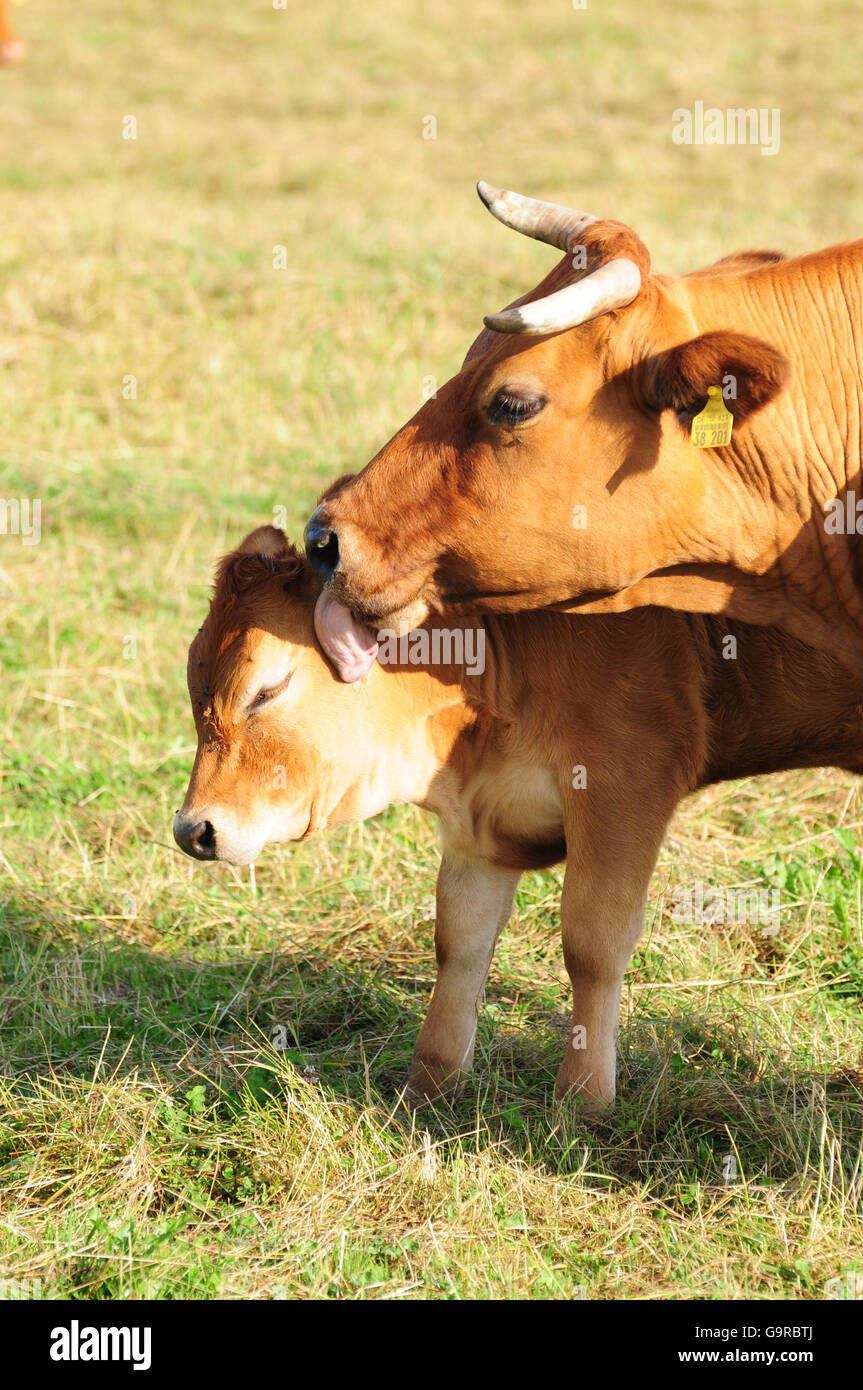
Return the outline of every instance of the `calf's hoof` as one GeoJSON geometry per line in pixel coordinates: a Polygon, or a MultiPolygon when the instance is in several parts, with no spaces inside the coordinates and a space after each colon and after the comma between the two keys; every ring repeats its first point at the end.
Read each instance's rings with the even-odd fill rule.
{"type": "Polygon", "coordinates": [[[458,1068],[448,1068],[431,1063],[414,1062],[408,1076],[405,1092],[405,1103],[413,1110],[420,1110],[439,1102],[451,1099],[463,1074],[458,1068]]]}
{"type": "Polygon", "coordinates": [[[588,1118],[607,1114],[614,1104],[615,1090],[613,1082],[602,1085],[594,1075],[573,1076],[569,1070],[562,1067],[558,1075],[555,1090],[555,1103],[558,1108],[565,1109],[571,1114],[588,1118]]]}

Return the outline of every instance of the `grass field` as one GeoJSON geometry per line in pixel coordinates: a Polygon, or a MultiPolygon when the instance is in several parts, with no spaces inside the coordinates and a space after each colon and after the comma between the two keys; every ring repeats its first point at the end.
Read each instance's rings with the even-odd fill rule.
{"type": "Polygon", "coordinates": [[[16,13],[32,55],[19,69],[1,71],[0,497],[42,499],[42,542],[0,535],[0,1023],[0,1279],[41,1279],[43,1297],[118,1298],[824,1298],[826,1282],[863,1270],[861,795],[854,779],[828,771],[718,787],[679,809],[652,885],[648,930],[626,978],[618,1107],[603,1122],[559,1121],[549,1104],[568,1019],[556,915],[561,872],[527,875],[490,977],[474,1078],[451,1107],[413,1126],[394,1109],[433,976],[434,826],[412,807],[260,859],[256,874],[190,865],[170,839],[194,750],[183,668],[218,554],[282,507],[296,536],[321,485],[367,459],[420,402],[425,378],[451,375],[486,313],[539,280],[552,254],[495,226],[472,193],[477,176],[630,221],[664,270],[683,270],[744,245],[800,250],[861,233],[858,9],[835,0],[648,6],[555,0],[381,0],[274,10],[268,0],[231,5],[36,1],[16,13]],[[676,927],[669,909],[675,884],[781,887],[783,929],[773,937],[746,925],[676,927]],[[781,151],[672,145],[671,112],[694,102],[781,110],[781,151]]]}

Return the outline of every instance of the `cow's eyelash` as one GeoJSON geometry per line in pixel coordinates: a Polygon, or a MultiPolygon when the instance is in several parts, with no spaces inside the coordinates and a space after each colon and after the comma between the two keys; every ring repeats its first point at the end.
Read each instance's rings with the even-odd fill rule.
{"type": "Polygon", "coordinates": [[[249,706],[250,713],[258,709],[275,698],[287,688],[292,678],[293,673],[291,672],[277,685],[272,687],[260,689],[249,706]]]}
{"type": "Polygon", "coordinates": [[[487,413],[492,423],[519,423],[539,413],[546,406],[545,398],[541,396],[521,396],[502,391],[496,395],[487,408],[487,413]]]}

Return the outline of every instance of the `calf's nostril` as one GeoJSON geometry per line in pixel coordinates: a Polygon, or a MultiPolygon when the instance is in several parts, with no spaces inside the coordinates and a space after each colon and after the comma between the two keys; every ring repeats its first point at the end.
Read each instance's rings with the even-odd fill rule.
{"type": "Polygon", "coordinates": [[[215,833],[212,823],[205,821],[198,825],[193,832],[193,841],[196,852],[202,857],[213,857],[215,853],[215,833]]]}
{"type": "Polygon", "coordinates": [[[191,857],[204,860],[216,858],[216,840],[214,827],[210,821],[202,821],[195,823],[185,820],[178,813],[174,823],[174,838],[181,849],[191,857]]]}

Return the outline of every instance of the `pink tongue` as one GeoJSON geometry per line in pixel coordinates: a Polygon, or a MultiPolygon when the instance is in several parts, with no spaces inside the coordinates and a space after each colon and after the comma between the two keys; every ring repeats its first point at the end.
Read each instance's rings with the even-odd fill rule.
{"type": "Polygon", "coordinates": [[[378,650],[378,644],[372,631],[355,620],[348,610],[322,591],[316,603],[314,614],[315,629],[321,645],[343,681],[353,683],[365,677],[374,663],[378,650]]]}

